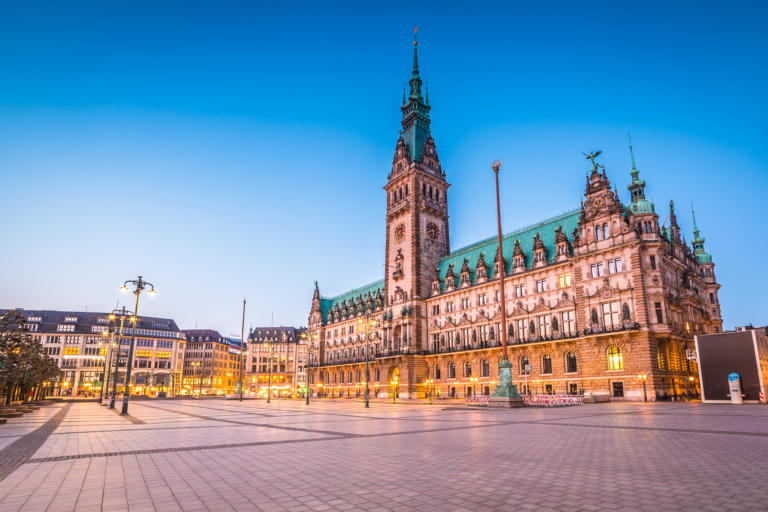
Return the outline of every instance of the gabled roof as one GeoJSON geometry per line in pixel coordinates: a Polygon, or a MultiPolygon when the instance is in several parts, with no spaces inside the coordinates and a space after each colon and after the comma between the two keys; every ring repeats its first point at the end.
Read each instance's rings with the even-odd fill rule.
{"type": "MultiPolygon", "coordinates": [[[[503,254],[507,264],[507,272],[511,270],[512,257],[515,241],[519,239],[521,248],[526,255],[526,266],[531,269],[533,262],[533,244],[535,236],[538,232],[547,250],[549,263],[556,259],[555,240],[555,230],[560,226],[572,244],[572,231],[577,228],[580,210],[576,209],[504,235],[502,239],[503,254]]],[[[468,264],[471,271],[471,283],[475,285],[477,261],[482,252],[489,267],[488,277],[494,276],[494,263],[497,247],[497,237],[492,237],[457,250],[442,258],[438,266],[441,283],[441,289],[445,290],[445,277],[448,266],[452,264],[456,278],[460,277],[460,270],[465,258],[468,259],[468,264]]]]}
{"type": "Polygon", "coordinates": [[[297,343],[301,330],[293,327],[280,326],[278,327],[261,327],[253,328],[251,333],[248,336],[248,342],[254,342],[256,343],[269,341],[272,342],[297,343]]]}
{"type": "Polygon", "coordinates": [[[363,302],[364,307],[369,291],[373,300],[375,300],[377,291],[381,290],[382,296],[384,293],[384,280],[382,279],[377,281],[331,298],[321,298],[321,308],[324,322],[327,321],[327,315],[329,310],[344,301],[349,304],[351,299],[356,303],[359,296],[363,302]]]}

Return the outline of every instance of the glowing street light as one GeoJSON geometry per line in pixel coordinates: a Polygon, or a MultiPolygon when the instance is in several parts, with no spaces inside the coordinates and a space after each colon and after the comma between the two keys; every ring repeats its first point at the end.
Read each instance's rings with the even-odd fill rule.
{"type": "Polygon", "coordinates": [[[644,398],[644,401],[647,402],[647,390],[646,386],[647,376],[646,374],[640,374],[639,376],[638,374],[638,379],[642,381],[644,398]]]}
{"type": "Polygon", "coordinates": [[[138,276],[137,280],[126,280],[120,290],[124,293],[129,292],[127,284],[131,284],[134,288],[133,293],[136,297],[134,313],[134,324],[132,330],[132,340],[130,344],[126,372],[126,391],[124,394],[121,415],[128,415],[128,404],[130,393],[130,380],[133,361],[134,349],[136,338],[136,333],[138,326],[138,308],[140,295],[142,291],[149,287],[151,288],[148,292],[151,297],[154,297],[157,293],[154,288],[153,284],[143,280],[142,276],[138,276]]]}

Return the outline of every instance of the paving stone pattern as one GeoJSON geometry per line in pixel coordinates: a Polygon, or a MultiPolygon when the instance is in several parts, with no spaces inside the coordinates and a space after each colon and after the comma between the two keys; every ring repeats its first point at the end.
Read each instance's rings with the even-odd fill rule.
{"type": "Polygon", "coordinates": [[[564,409],[448,410],[439,405],[374,403],[368,411],[357,401],[315,401],[307,408],[299,401],[188,401],[131,402],[131,418],[122,417],[93,402],[51,406],[0,425],[0,511],[15,511],[304,511],[357,510],[480,511],[766,511],[768,500],[768,407],[684,404],[600,404],[564,409]]]}

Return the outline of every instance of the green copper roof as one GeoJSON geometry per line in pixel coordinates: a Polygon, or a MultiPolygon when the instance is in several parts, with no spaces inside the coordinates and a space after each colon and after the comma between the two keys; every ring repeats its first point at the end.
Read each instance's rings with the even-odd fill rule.
{"type": "Polygon", "coordinates": [[[655,209],[653,204],[646,199],[642,198],[633,200],[628,207],[628,211],[629,211],[634,215],[640,214],[655,213],[655,209]]]}
{"type": "MultiPolygon", "coordinates": [[[[516,239],[520,241],[521,248],[525,254],[527,267],[531,269],[533,262],[533,245],[535,236],[538,232],[547,250],[549,263],[556,259],[555,240],[555,230],[560,226],[572,244],[572,231],[577,228],[580,210],[573,210],[560,215],[512,232],[503,236],[502,243],[504,256],[508,273],[511,271],[513,251],[516,239]]],[[[492,237],[452,252],[441,260],[438,266],[442,289],[445,289],[445,276],[449,265],[453,264],[454,273],[458,281],[464,258],[468,259],[468,264],[471,271],[471,282],[475,285],[477,262],[481,252],[489,268],[487,273],[490,278],[494,273],[494,261],[498,244],[497,237],[492,237]]]]}
{"type": "Polygon", "coordinates": [[[370,291],[373,300],[375,300],[377,291],[380,289],[383,295],[384,291],[384,280],[382,279],[373,283],[357,288],[331,298],[321,298],[321,308],[324,322],[326,322],[328,311],[338,303],[341,308],[341,303],[346,302],[349,306],[351,299],[355,304],[359,296],[362,300],[364,305],[370,291]]]}

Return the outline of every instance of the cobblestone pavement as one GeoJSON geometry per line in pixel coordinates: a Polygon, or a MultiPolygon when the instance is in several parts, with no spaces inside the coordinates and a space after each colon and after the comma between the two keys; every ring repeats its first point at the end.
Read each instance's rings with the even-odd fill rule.
{"type": "Polygon", "coordinates": [[[443,406],[375,403],[366,411],[358,401],[315,401],[307,408],[300,401],[187,401],[132,401],[132,422],[94,403],[49,406],[0,426],[0,477],[9,472],[0,483],[1,511],[179,511],[292,511],[357,510],[480,511],[505,510],[540,511],[765,511],[768,507],[768,407],[686,404],[600,404],[558,409],[481,410],[443,410],[443,406]]]}

